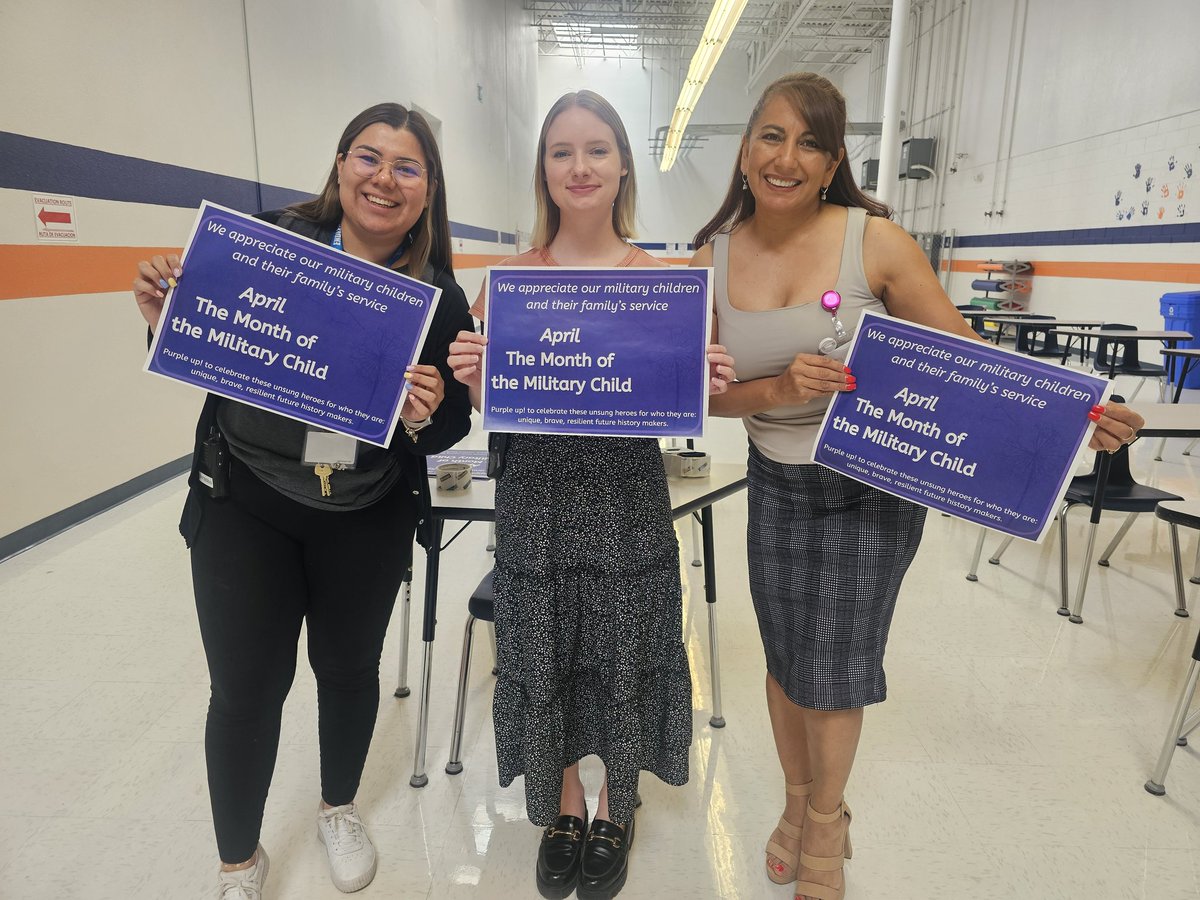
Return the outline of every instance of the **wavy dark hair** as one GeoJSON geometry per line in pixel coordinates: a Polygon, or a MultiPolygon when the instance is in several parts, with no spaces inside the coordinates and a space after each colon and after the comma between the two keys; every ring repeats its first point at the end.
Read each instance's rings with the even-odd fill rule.
{"type": "Polygon", "coordinates": [[[716,234],[729,231],[754,214],[755,200],[751,191],[742,189],[741,155],[765,106],[776,96],[784,96],[798,116],[804,119],[821,149],[835,159],[842,150],[843,160],[836,168],[824,202],[847,207],[861,207],[871,215],[890,219],[892,211],[888,206],[865,195],[855,182],[845,162],[846,105],[844,95],[827,79],[814,73],[800,72],[782,76],[767,87],[758,100],[747,123],[727,193],[717,213],[695,234],[694,243],[697,248],[711,241],[716,234]]]}
{"type": "Polygon", "coordinates": [[[451,244],[442,162],[436,139],[426,119],[418,112],[396,103],[382,103],[364,110],[350,121],[338,142],[335,159],[323,188],[317,197],[312,200],[289,206],[288,211],[299,217],[324,226],[334,226],[340,223],[343,215],[339,192],[336,160],[345,158],[357,135],[372,125],[382,123],[395,129],[408,131],[417,139],[425,156],[430,200],[410,232],[412,240],[407,263],[402,268],[415,277],[420,278],[427,262],[437,271],[443,270],[452,275],[451,244]]]}
{"type": "Polygon", "coordinates": [[[631,146],[626,129],[618,113],[604,97],[588,89],[565,94],[556,100],[546,115],[539,136],[534,178],[535,220],[531,241],[534,247],[548,247],[560,228],[560,210],[551,197],[546,179],[545,156],[548,130],[557,116],[569,108],[577,107],[590,111],[613,131],[622,163],[627,173],[621,177],[612,212],[612,225],[617,236],[625,240],[635,237],[636,181],[631,146]]]}

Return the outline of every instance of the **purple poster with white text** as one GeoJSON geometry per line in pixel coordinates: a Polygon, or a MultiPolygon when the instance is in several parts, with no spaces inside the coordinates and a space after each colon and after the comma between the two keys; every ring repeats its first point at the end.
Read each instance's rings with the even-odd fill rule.
{"type": "Polygon", "coordinates": [[[711,270],[698,268],[495,268],[489,269],[483,399],[484,429],[494,431],[609,436],[702,437],[707,406],[708,356],[711,314],[711,270]]]}
{"type": "Polygon", "coordinates": [[[183,275],[168,296],[144,369],[247,404],[385,447],[397,426],[406,384],[405,369],[419,357],[441,290],[248,216],[204,202],[183,255],[183,275]]]}
{"type": "Polygon", "coordinates": [[[973,340],[866,312],[860,322],[847,362],[858,382],[856,391],[835,394],[813,448],[815,462],[903,499],[1021,538],[1040,541],[1054,519],[1074,468],[1077,453],[1093,431],[1088,412],[1110,394],[1110,381],[973,340]]]}

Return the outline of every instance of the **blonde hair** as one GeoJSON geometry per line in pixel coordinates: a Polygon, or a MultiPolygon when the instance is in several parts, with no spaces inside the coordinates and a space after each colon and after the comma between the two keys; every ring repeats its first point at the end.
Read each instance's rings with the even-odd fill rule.
{"type": "Polygon", "coordinates": [[[563,95],[552,105],[543,122],[539,136],[534,178],[536,213],[531,242],[534,247],[546,247],[553,241],[560,227],[560,212],[550,195],[544,162],[548,130],[556,117],[569,108],[578,107],[591,112],[613,130],[622,164],[627,173],[622,176],[612,211],[612,225],[616,234],[625,241],[635,237],[636,195],[636,181],[629,139],[621,118],[607,100],[592,91],[582,90],[563,95]]]}

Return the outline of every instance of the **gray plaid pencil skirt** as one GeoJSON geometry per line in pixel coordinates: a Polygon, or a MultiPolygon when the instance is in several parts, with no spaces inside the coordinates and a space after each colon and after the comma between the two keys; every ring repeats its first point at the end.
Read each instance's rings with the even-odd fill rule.
{"type": "Polygon", "coordinates": [[[859,708],[886,699],[886,682],[882,661],[899,587],[920,543],[926,509],[816,465],[781,464],[766,458],[751,442],[748,471],[748,556],[751,592],[770,673],[793,702],[805,708],[828,710],[859,708]]]}

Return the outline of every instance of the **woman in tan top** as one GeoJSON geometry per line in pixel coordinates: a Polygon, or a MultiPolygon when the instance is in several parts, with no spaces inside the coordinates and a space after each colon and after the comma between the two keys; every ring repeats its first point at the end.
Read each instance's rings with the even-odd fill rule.
{"type": "MultiPolygon", "coordinates": [[[[925,509],[812,464],[808,455],[816,429],[834,393],[855,390],[855,378],[839,357],[846,343],[833,340],[830,317],[815,301],[833,287],[843,296],[838,316],[851,333],[865,308],[969,338],[977,337],[952,305],[914,240],[888,218],[891,210],[861,193],[844,165],[845,101],[830,81],[809,72],[782,77],[765,90],[750,117],[729,191],[719,212],[698,232],[693,266],[715,266],[716,317],[721,341],[737,360],[741,379],[709,404],[713,415],[742,417],[750,436],[748,552],[752,594],[768,661],[767,701],[786,787],[786,809],[767,845],[767,875],[778,884],[796,881],[796,897],[839,900],[844,896],[843,859],[850,856],[849,814],[842,799],[859,741],[864,706],[886,698],[882,656],[899,586],[920,542],[925,509]]],[[[1143,421],[1126,407],[1114,404],[1094,411],[1093,449],[1113,449],[1131,440],[1143,421]]]]}

